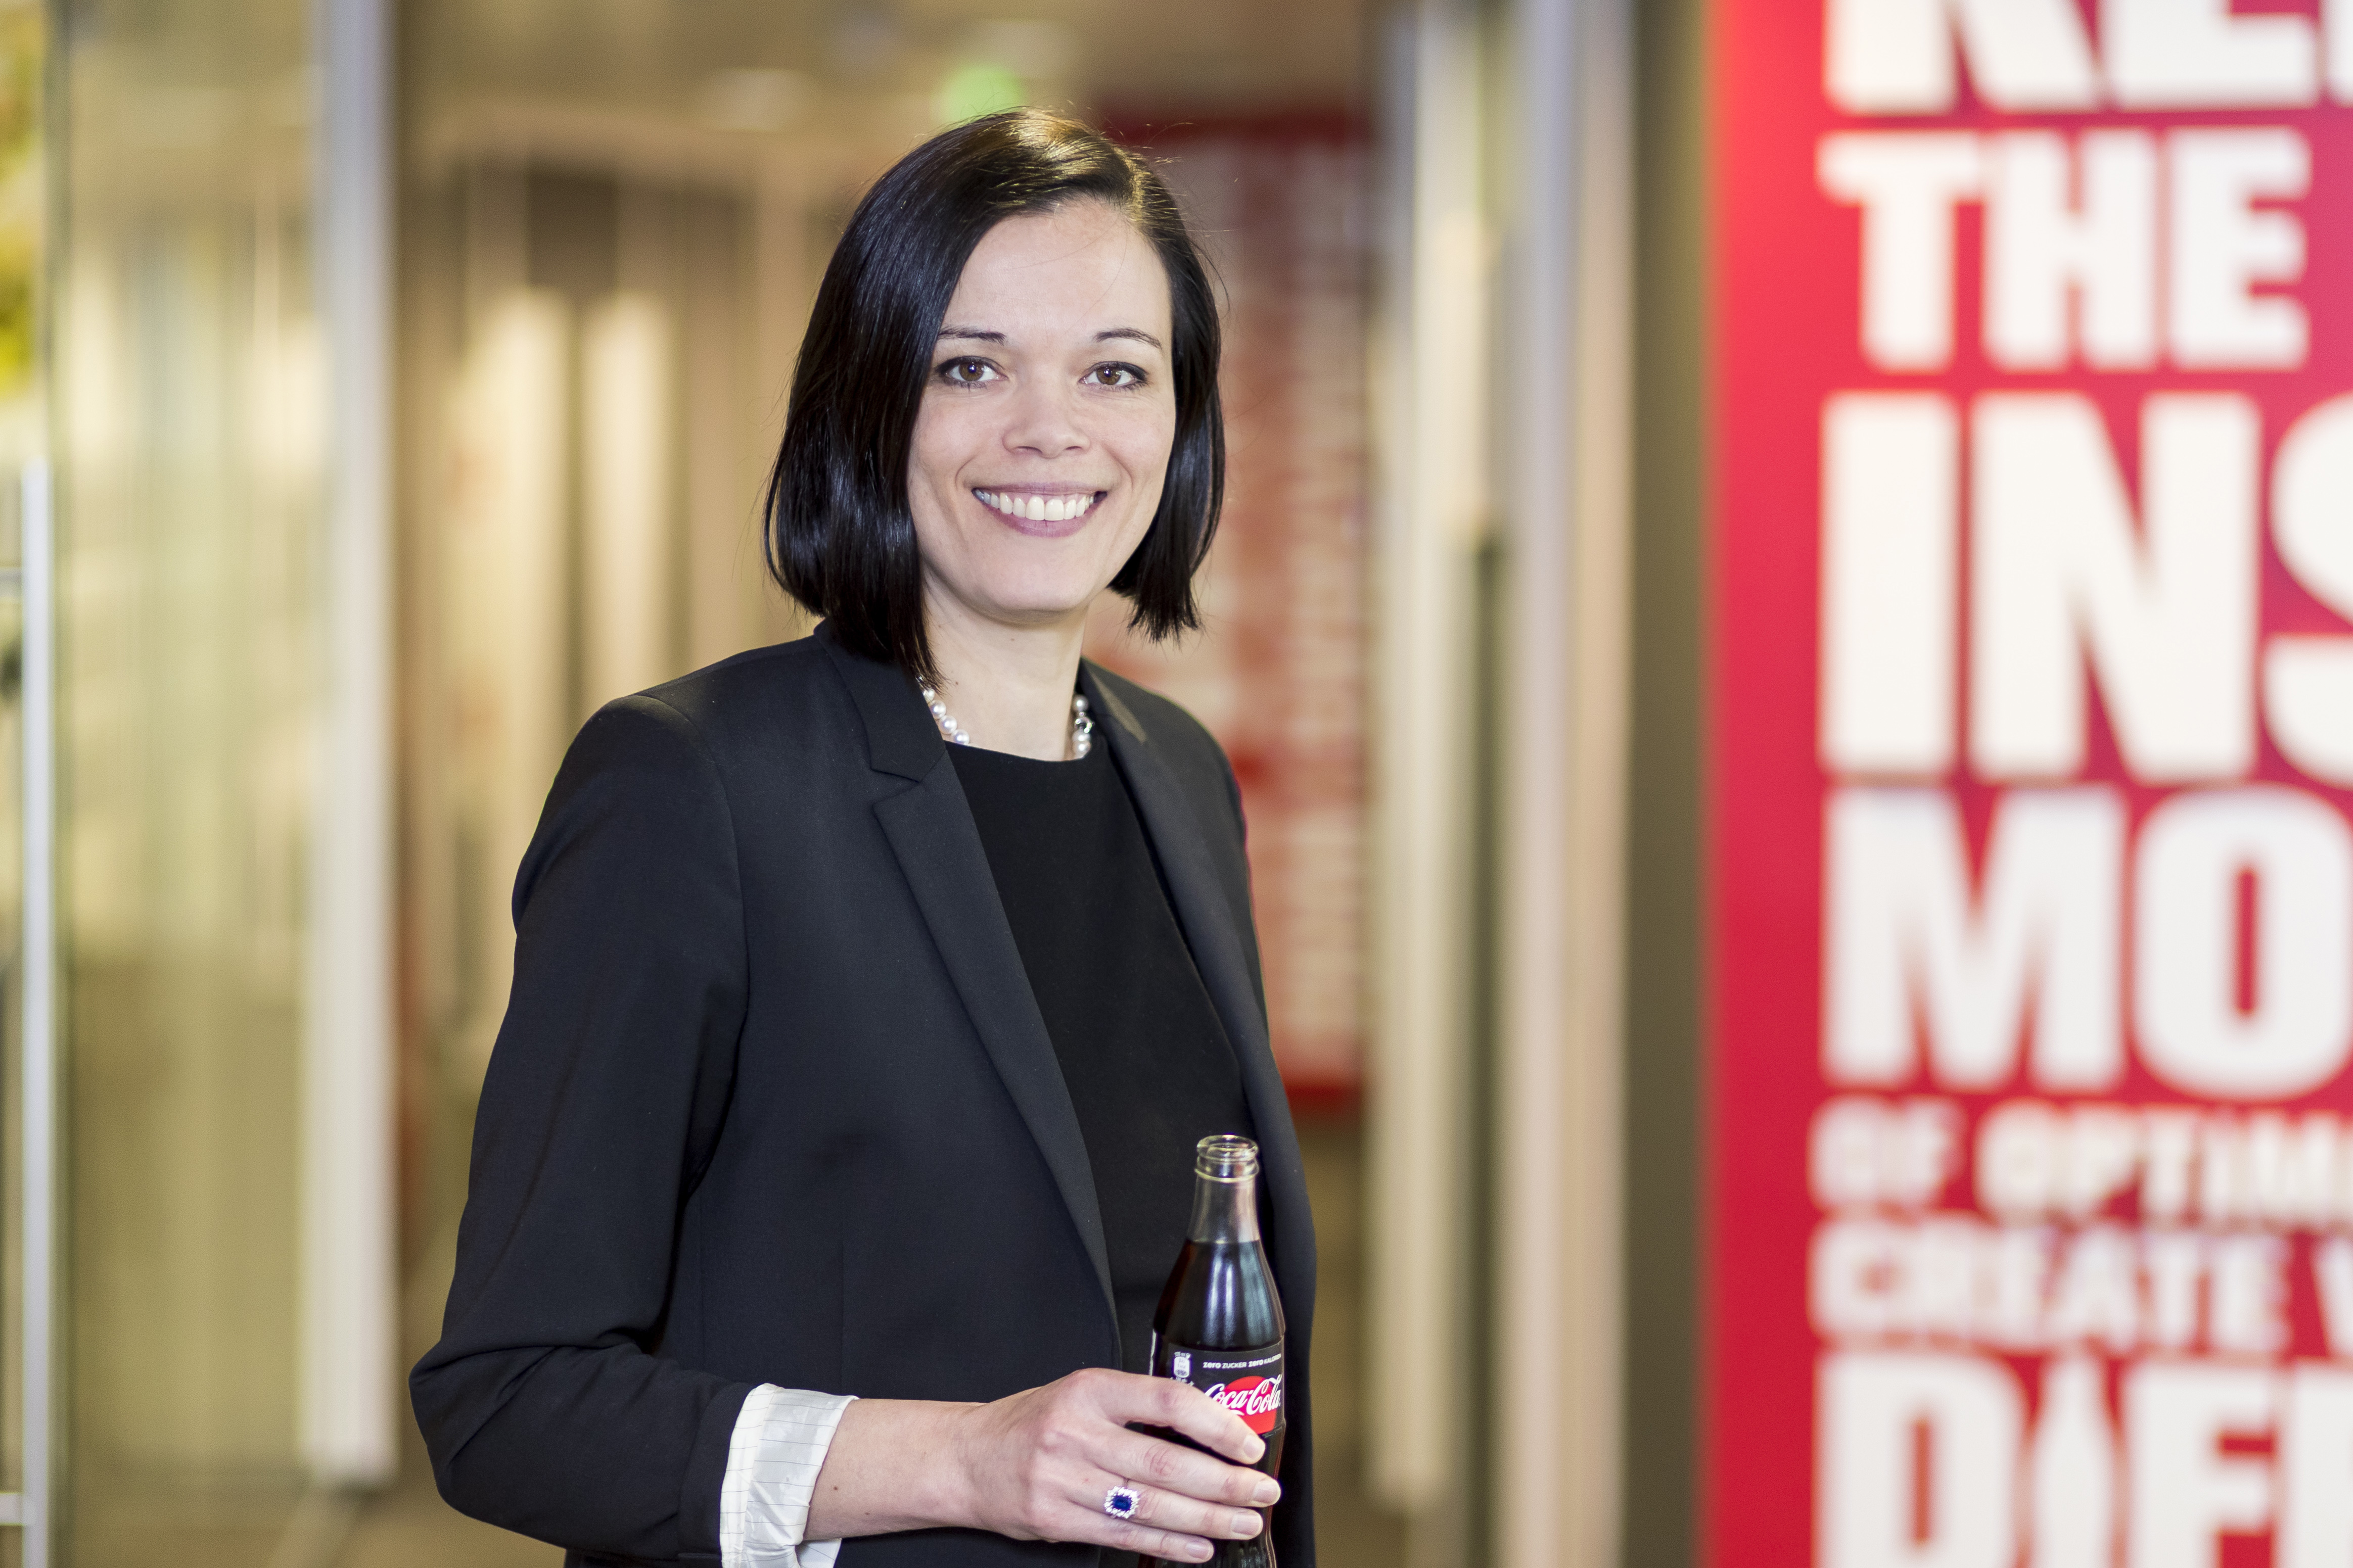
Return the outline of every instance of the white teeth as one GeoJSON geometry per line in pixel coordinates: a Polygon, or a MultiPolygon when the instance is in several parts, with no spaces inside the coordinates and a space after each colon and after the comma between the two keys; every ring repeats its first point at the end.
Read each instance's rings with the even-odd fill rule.
{"type": "Polygon", "coordinates": [[[1039,521],[1060,521],[1077,519],[1091,507],[1094,497],[1090,493],[1049,497],[1035,495],[1024,497],[978,489],[975,494],[986,505],[1008,516],[1039,521]]]}

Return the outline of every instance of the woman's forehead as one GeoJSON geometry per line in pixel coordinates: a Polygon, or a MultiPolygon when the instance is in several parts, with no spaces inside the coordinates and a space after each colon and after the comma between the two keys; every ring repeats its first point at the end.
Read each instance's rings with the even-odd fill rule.
{"type": "Polygon", "coordinates": [[[1165,345],[1172,310],[1168,279],[1154,247],[1124,216],[1103,202],[1086,201],[1004,219],[981,238],[965,267],[942,329],[944,338],[960,327],[972,335],[1006,340],[1043,331],[1092,338],[1107,334],[1140,336],[1165,345]]]}

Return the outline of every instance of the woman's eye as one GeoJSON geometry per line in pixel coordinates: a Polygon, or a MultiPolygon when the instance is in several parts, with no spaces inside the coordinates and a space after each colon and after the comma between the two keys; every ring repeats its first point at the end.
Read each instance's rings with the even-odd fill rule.
{"type": "Polygon", "coordinates": [[[951,384],[970,385],[983,384],[996,377],[996,368],[986,360],[976,358],[963,358],[947,362],[940,367],[938,374],[951,384]]]}
{"type": "Polygon", "coordinates": [[[1097,366],[1088,374],[1086,379],[1096,384],[1108,387],[1131,387],[1143,384],[1145,378],[1139,368],[1131,365],[1112,363],[1097,366]]]}

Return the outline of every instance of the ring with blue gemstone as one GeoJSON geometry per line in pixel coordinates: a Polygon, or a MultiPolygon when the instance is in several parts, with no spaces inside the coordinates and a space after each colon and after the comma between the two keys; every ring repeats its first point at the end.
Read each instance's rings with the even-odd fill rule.
{"type": "Polygon", "coordinates": [[[1124,1485],[1112,1487],[1106,1492],[1103,1506],[1104,1513],[1113,1518],[1124,1521],[1132,1519],[1141,1507],[1141,1496],[1136,1489],[1124,1485]]]}

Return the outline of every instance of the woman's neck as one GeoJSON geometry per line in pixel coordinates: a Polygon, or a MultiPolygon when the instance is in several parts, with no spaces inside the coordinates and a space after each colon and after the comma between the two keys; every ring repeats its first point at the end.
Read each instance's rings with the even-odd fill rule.
{"type": "Polygon", "coordinates": [[[938,678],[937,691],[957,723],[976,747],[1041,760],[1062,761],[1071,756],[1072,700],[1084,636],[1083,616],[1043,626],[1012,626],[983,620],[934,600],[926,605],[926,629],[938,678]]]}

